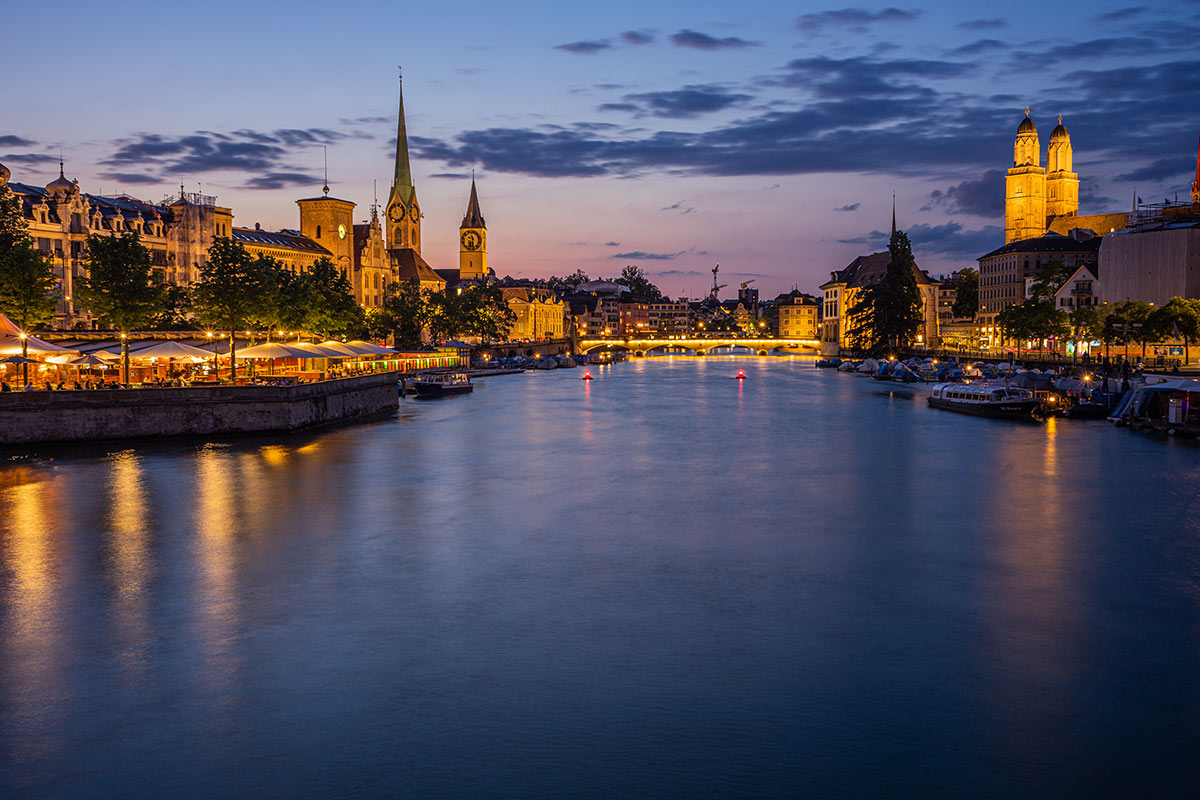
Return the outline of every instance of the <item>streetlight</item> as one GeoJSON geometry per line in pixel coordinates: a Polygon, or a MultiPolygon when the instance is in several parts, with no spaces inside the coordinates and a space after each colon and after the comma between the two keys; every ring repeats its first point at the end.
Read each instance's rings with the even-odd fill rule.
{"type": "Polygon", "coordinates": [[[213,347],[213,373],[214,381],[218,380],[217,371],[217,344],[214,338],[214,335],[212,331],[207,331],[206,334],[213,347]]]}
{"type": "MultiPolygon", "coordinates": [[[[27,346],[28,336],[25,332],[21,332],[19,336],[22,347],[22,357],[27,359],[27,346]]],[[[28,386],[28,363],[22,363],[23,381],[23,385],[28,386]]]]}

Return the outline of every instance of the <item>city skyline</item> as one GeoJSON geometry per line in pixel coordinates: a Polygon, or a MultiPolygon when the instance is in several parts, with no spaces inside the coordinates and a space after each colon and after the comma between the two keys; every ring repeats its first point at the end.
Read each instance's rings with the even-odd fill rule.
{"type": "MultiPolygon", "coordinates": [[[[393,155],[397,64],[402,64],[412,166],[425,213],[423,252],[434,267],[457,266],[457,231],[476,164],[481,202],[488,219],[492,265],[497,273],[538,277],[584,270],[593,277],[617,275],[625,264],[638,264],[670,295],[706,293],[714,262],[730,280],[755,280],[767,297],[796,286],[808,292],[855,256],[883,248],[893,189],[920,264],[934,274],[964,266],[1003,242],[1003,175],[1023,108],[1028,105],[1044,142],[1059,113],[1071,132],[1081,182],[1080,214],[1128,209],[1134,191],[1148,201],[1186,191],[1194,166],[1197,122],[1189,104],[1198,89],[1192,45],[1200,31],[1200,2],[1168,3],[1172,26],[1165,29],[1145,7],[1066,5],[1070,31],[1060,35],[1032,3],[1010,4],[1002,16],[974,15],[944,2],[897,8],[765,4],[735,23],[725,7],[708,4],[643,8],[626,4],[542,14],[536,2],[519,18],[483,4],[463,3],[458,17],[422,8],[398,10],[364,3],[338,27],[312,3],[246,10],[217,2],[203,20],[169,8],[151,18],[127,18],[69,2],[55,40],[81,67],[82,78],[58,84],[29,79],[9,89],[10,121],[0,133],[0,159],[20,182],[42,184],[57,176],[59,149],[83,191],[158,199],[180,187],[216,194],[244,227],[297,228],[296,199],[320,193],[327,147],[331,194],[356,202],[355,221],[368,217],[373,196],[386,203],[393,155]]],[[[24,35],[0,56],[6,74],[28,74],[45,52],[40,37],[24,35]]],[[[12,10],[16,30],[38,30],[43,22],[34,8],[12,10]]]]}

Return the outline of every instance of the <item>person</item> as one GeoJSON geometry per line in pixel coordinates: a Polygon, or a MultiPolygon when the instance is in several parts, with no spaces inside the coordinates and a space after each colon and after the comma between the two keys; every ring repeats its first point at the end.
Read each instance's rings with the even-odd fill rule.
{"type": "Polygon", "coordinates": [[[10,385],[6,382],[0,382],[0,392],[11,392],[12,390],[10,385]]]}

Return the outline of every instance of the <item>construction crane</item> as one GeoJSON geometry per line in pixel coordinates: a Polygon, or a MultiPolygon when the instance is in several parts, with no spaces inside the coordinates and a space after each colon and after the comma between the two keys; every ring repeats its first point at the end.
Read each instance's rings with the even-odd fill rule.
{"type": "Polygon", "coordinates": [[[709,298],[715,302],[718,301],[718,294],[719,290],[728,286],[728,284],[718,284],[718,278],[717,277],[719,269],[719,263],[712,269],[713,277],[713,284],[709,298]]]}
{"type": "Polygon", "coordinates": [[[747,281],[739,283],[740,289],[743,291],[751,284],[755,282],[755,278],[747,281]]]}

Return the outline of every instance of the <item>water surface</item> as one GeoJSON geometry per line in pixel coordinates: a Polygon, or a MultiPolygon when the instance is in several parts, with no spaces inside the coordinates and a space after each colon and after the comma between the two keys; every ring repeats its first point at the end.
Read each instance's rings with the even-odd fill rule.
{"type": "Polygon", "coordinates": [[[1200,447],[1082,421],[1023,426],[927,409],[923,395],[812,367],[809,358],[647,359],[600,369],[589,386],[577,370],[486,378],[472,396],[403,404],[393,419],[293,436],[60,448],[0,462],[0,795],[18,797],[130,796],[717,797],[759,796],[994,797],[1194,796],[1200,761],[1200,447]]]}

